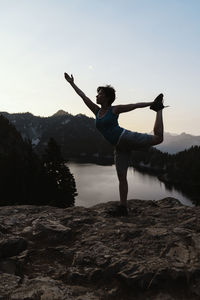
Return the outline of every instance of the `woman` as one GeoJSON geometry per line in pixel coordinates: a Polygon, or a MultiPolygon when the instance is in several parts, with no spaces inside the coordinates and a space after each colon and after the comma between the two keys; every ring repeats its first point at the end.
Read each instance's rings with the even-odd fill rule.
{"type": "Polygon", "coordinates": [[[133,150],[152,147],[152,145],[156,145],[162,143],[163,139],[163,128],[162,109],[164,108],[163,101],[163,94],[161,94],[152,102],[147,102],[123,105],[119,105],[113,106],[112,104],[115,99],[115,91],[111,86],[99,87],[97,89],[96,104],[92,101],[75,85],[73,75],[70,76],[66,73],[64,73],[65,78],[71,85],[76,92],[83,100],[88,107],[96,116],[96,127],[110,144],[111,143],[115,148],[114,154],[116,169],[119,181],[120,205],[115,210],[110,213],[114,216],[125,216],[128,214],[127,205],[128,186],[127,177],[127,173],[131,152],[133,150]],[[130,131],[119,127],[118,122],[119,114],[139,108],[143,108],[148,107],[156,112],[156,118],[154,128],[154,134],[152,135],[144,134],[130,131]]]}

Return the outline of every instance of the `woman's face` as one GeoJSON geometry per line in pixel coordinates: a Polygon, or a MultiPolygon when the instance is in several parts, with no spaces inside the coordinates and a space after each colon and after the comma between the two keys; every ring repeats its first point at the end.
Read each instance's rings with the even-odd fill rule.
{"type": "Polygon", "coordinates": [[[102,105],[103,104],[107,104],[108,103],[108,99],[105,94],[103,90],[100,89],[97,94],[96,99],[97,104],[101,104],[102,105]]]}

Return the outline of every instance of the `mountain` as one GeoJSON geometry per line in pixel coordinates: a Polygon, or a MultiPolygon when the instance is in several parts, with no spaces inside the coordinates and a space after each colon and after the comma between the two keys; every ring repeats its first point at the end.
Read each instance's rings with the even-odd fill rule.
{"type": "MultiPolygon", "coordinates": [[[[105,140],[96,129],[94,124],[95,122],[94,118],[90,118],[82,114],[79,114],[74,116],[62,110],[60,110],[49,117],[45,117],[35,116],[30,113],[18,113],[10,114],[6,112],[2,112],[0,113],[10,121],[22,135],[23,139],[27,139],[31,141],[34,146],[35,150],[41,153],[47,144],[50,137],[53,137],[61,146],[63,154],[66,158],[77,157],[85,159],[88,157],[97,159],[98,157],[102,157],[110,159],[113,155],[113,149],[105,140]]],[[[184,133],[180,134],[181,135],[175,134],[165,133],[164,142],[156,147],[158,150],[172,154],[182,151],[189,148],[194,145],[200,145],[200,136],[196,136],[184,133]]]]}
{"type": "Polygon", "coordinates": [[[98,157],[111,159],[113,155],[113,149],[104,139],[96,129],[95,126],[94,119],[81,114],[76,115],[74,116],[60,109],[57,113],[49,117],[45,117],[35,116],[30,113],[18,113],[10,114],[6,112],[1,112],[0,114],[7,118],[16,128],[21,134],[23,138],[31,141],[37,153],[42,153],[48,142],[49,138],[53,137],[60,146],[61,144],[62,152],[65,158],[77,157],[85,159],[93,157],[96,161],[98,157]]]}
{"type": "Polygon", "coordinates": [[[68,113],[63,110],[59,110],[52,116],[62,116],[65,115],[63,116],[70,115],[68,113]]]}
{"type": "Polygon", "coordinates": [[[200,136],[196,136],[189,134],[186,133],[176,134],[165,133],[163,143],[155,147],[159,150],[163,152],[167,152],[170,154],[174,154],[178,152],[182,151],[191,147],[195,145],[200,146],[200,136]]]}

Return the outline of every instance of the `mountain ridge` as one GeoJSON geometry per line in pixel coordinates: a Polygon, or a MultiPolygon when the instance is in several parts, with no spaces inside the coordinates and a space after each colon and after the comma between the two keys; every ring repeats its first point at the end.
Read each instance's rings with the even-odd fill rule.
{"type": "MultiPolygon", "coordinates": [[[[75,156],[100,155],[100,156],[104,155],[112,156],[112,148],[104,139],[96,129],[94,124],[95,122],[94,118],[88,117],[86,115],[82,114],[73,115],[61,109],[54,114],[48,117],[36,116],[29,112],[21,113],[16,113],[0,112],[4,116],[12,123],[21,134],[23,138],[31,141],[36,150],[41,151],[46,146],[48,138],[54,137],[61,146],[63,150],[63,155],[70,157],[74,154],[75,156]]],[[[175,134],[166,132],[164,135],[164,140],[162,144],[156,146],[157,149],[163,152],[167,152],[171,155],[189,148],[195,145],[200,146],[200,135],[194,135],[187,133],[175,134]]]]}
{"type": "Polygon", "coordinates": [[[47,117],[34,116],[32,113],[20,113],[10,114],[6,112],[0,112],[0,114],[7,118],[16,128],[21,134],[24,139],[30,140],[33,145],[37,153],[42,153],[48,142],[49,138],[53,137],[61,147],[64,158],[79,157],[86,159],[86,157],[108,157],[112,158],[113,154],[112,147],[104,139],[96,129],[94,118],[90,118],[82,114],[78,114],[74,116],[62,110],[60,110],[51,116],[47,117]]]}
{"type": "Polygon", "coordinates": [[[61,109],[59,110],[54,114],[51,116],[58,116],[69,115],[68,112],[65,111],[61,109]]]}
{"type": "Polygon", "coordinates": [[[194,135],[187,133],[183,132],[183,133],[175,135],[170,133],[165,133],[164,136],[164,140],[162,144],[156,146],[157,149],[163,152],[167,152],[170,154],[174,154],[189,148],[196,145],[196,146],[200,146],[200,135],[194,135]]]}

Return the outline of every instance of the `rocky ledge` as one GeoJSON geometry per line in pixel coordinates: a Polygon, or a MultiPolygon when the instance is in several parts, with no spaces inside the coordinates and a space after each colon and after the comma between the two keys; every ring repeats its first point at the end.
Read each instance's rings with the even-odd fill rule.
{"type": "Polygon", "coordinates": [[[0,207],[0,300],[9,300],[95,300],[99,299],[106,300],[114,299],[119,300],[139,299],[141,300],[200,299],[200,207],[187,207],[180,204],[178,200],[171,198],[167,198],[157,201],[129,200],[130,213],[128,217],[113,218],[107,216],[106,211],[117,204],[113,202],[97,205],[90,208],[78,207],[63,209],[51,207],[26,206],[0,207]]]}

